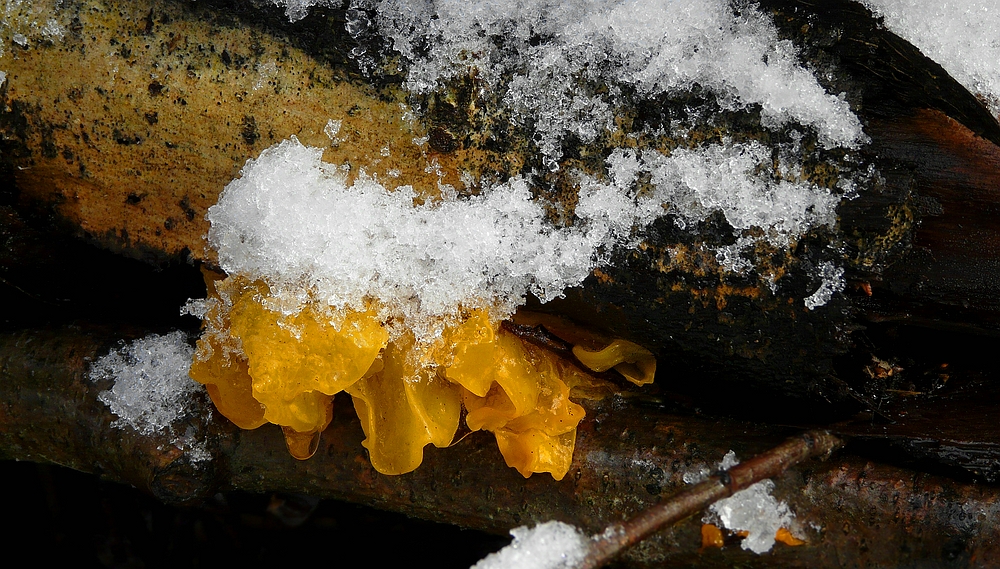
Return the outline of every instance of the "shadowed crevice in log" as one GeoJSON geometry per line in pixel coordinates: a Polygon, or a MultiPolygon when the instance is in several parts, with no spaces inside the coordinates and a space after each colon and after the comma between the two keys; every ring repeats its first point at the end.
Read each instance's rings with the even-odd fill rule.
{"type": "Polygon", "coordinates": [[[242,492],[218,493],[196,507],[169,505],[126,485],[100,480],[94,476],[46,464],[1,461],[0,476],[9,488],[19,489],[7,496],[6,507],[17,515],[18,522],[5,530],[3,542],[28,550],[39,564],[63,564],[76,567],[131,567],[162,568],[220,566],[292,566],[316,564],[317,550],[333,552],[327,557],[332,565],[347,553],[363,552],[371,567],[409,566],[416,559],[433,559],[435,567],[446,569],[467,569],[472,563],[509,542],[509,538],[414,519],[404,515],[331,500],[322,501],[287,493],[249,494],[242,492]]]}
{"type": "Polygon", "coordinates": [[[914,318],[940,321],[945,325],[950,319],[933,314],[940,307],[955,313],[954,322],[996,333],[1000,328],[1000,230],[996,223],[1000,212],[1000,148],[981,138],[940,112],[924,110],[874,123],[872,150],[884,156],[888,164],[912,177],[914,185],[920,189],[922,220],[913,238],[913,248],[885,271],[883,286],[899,298],[906,298],[907,306],[901,309],[913,314],[914,318]]]}
{"type": "Polygon", "coordinates": [[[121,256],[75,237],[73,232],[43,216],[23,215],[14,207],[0,205],[0,287],[8,300],[1,326],[6,330],[68,323],[76,321],[97,324],[119,323],[128,327],[166,331],[181,327],[193,332],[199,325],[196,319],[180,317],[179,308],[190,298],[204,298],[206,293],[203,279],[197,267],[180,260],[162,261],[155,264],[121,256]]]}
{"type": "Polygon", "coordinates": [[[346,4],[335,8],[316,5],[308,8],[309,16],[291,23],[283,8],[268,2],[247,2],[243,0],[204,0],[184,4],[195,16],[210,18],[225,26],[248,26],[264,34],[281,39],[341,72],[344,79],[367,87],[374,93],[389,85],[397,85],[403,81],[404,75],[398,63],[384,61],[384,55],[391,52],[388,41],[377,32],[375,10],[366,10],[362,5],[346,4]],[[347,32],[348,21],[352,22],[354,34],[347,32]]]}

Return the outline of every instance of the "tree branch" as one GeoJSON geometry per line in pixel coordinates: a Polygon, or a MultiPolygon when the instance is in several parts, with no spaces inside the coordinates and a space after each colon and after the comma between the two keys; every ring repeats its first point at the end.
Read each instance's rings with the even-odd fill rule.
{"type": "MultiPolygon", "coordinates": [[[[348,400],[337,400],[334,417],[314,458],[300,462],[289,456],[279,429],[267,427],[243,432],[212,412],[206,400],[192,400],[188,417],[173,426],[178,433],[190,433],[212,456],[198,463],[168,435],[145,437],[130,429],[110,426],[115,418],[96,397],[103,388],[86,378],[89,361],[103,354],[121,336],[142,335],[136,330],[71,327],[0,334],[0,403],[0,457],[63,465],[135,486],[169,502],[194,503],[219,491],[286,492],[352,501],[418,517],[501,533],[515,526],[556,519],[596,533],[615,520],[624,520],[655,505],[665,496],[686,488],[682,474],[717,463],[729,449],[746,456],[762,452],[788,435],[787,429],[713,417],[671,415],[640,400],[615,398],[591,404],[579,431],[573,466],[562,482],[543,475],[525,479],[505,465],[490,435],[475,432],[448,449],[426,448],[424,462],[415,472],[400,476],[382,476],[372,469],[360,441],[364,436],[348,400]]],[[[780,546],[753,561],[758,566],[806,565],[818,568],[848,565],[895,565],[940,558],[943,552],[987,560],[1000,555],[1000,531],[991,513],[1000,510],[1000,488],[984,485],[971,485],[841,454],[838,459],[792,469],[780,475],[752,460],[743,467],[754,476],[774,476],[776,497],[787,501],[808,544],[798,547],[780,546]]],[[[700,552],[700,522],[690,519],[659,532],[625,554],[624,559],[634,566],[690,565],[727,567],[748,561],[753,554],[734,547],[700,552]]],[[[747,482],[740,470],[729,475],[741,485],[747,482]]]]}

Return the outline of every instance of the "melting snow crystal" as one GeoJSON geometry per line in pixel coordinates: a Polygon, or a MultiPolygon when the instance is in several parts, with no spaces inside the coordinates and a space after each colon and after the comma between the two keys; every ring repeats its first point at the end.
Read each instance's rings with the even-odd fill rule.
{"type": "MultiPolygon", "coordinates": [[[[759,554],[770,551],[775,542],[775,535],[780,528],[789,526],[794,516],[785,502],[779,501],[771,495],[775,484],[768,478],[711,505],[709,511],[717,516],[725,528],[735,532],[744,531],[749,532],[741,543],[741,547],[759,554]]],[[[734,451],[729,451],[717,468],[727,470],[738,464],[734,451]]]]}
{"type": "Polygon", "coordinates": [[[512,543],[499,551],[491,554],[474,565],[471,569],[570,569],[579,565],[587,554],[590,540],[574,526],[556,521],[549,521],[530,529],[525,526],[515,528],[510,532],[514,539],[512,543]]]}
{"type": "Polygon", "coordinates": [[[804,303],[807,308],[811,310],[824,305],[831,299],[833,294],[841,291],[845,288],[844,269],[841,267],[836,267],[832,262],[823,262],[819,268],[819,277],[822,279],[819,288],[812,294],[804,299],[804,303]]]}
{"type": "Polygon", "coordinates": [[[177,331],[162,336],[153,334],[137,340],[117,350],[113,350],[93,363],[89,376],[92,381],[110,379],[115,382],[112,388],[99,394],[99,400],[106,404],[118,418],[112,425],[118,427],[127,425],[145,435],[166,432],[172,424],[186,413],[187,403],[194,393],[203,390],[202,386],[194,382],[188,375],[193,355],[193,349],[187,342],[182,332],[177,331]]]}
{"type": "Polygon", "coordinates": [[[340,0],[270,0],[276,6],[285,8],[285,13],[291,23],[303,19],[308,15],[309,9],[313,6],[338,6],[341,4],[340,0]]]}

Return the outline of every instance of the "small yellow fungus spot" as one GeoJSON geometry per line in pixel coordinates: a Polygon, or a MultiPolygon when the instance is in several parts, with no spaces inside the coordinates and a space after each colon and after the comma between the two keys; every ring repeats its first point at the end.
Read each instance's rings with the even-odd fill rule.
{"type": "Polygon", "coordinates": [[[702,545],[702,549],[713,547],[714,548],[720,548],[724,546],[724,540],[722,532],[720,528],[712,524],[703,524],[701,528],[702,545]]]}
{"type": "Polygon", "coordinates": [[[790,546],[800,546],[805,544],[805,541],[796,537],[786,528],[779,528],[776,533],[775,540],[790,546]]]}
{"type": "Polygon", "coordinates": [[[556,336],[573,345],[573,354],[581,364],[596,372],[602,372],[613,369],[633,383],[640,386],[652,383],[655,377],[656,363],[655,356],[648,350],[630,341],[605,337],[578,326],[560,317],[542,313],[522,311],[514,316],[515,323],[530,326],[541,326],[556,336]]]}

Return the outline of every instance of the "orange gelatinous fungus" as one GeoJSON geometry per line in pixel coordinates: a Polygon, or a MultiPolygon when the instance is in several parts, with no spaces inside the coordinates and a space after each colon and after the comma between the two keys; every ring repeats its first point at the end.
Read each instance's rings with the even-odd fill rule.
{"type": "Polygon", "coordinates": [[[328,409],[333,395],[358,381],[371,366],[388,339],[388,334],[373,315],[367,312],[348,312],[339,324],[339,329],[334,327],[329,316],[309,305],[290,318],[265,306],[268,292],[265,284],[257,282],[242,286],[238,283],[229,291],[232,307],[230,313],[231,333],[239,338],[248,362],[254,397],[265,406],[265,419],[276,424],[289,427],[299,432],[311,432],[327,424],[328,409]]]}
{"type": "MultiPolygon", "coordinates": [[[[570,386],[564,379],[565,367],[560,365],[556,356],[524,345],[519,338],[502,330],[497,336],[492,365],[483,360],[481,373],[491,377],[494,383],[483,398],[467,389],[463,392],[463,400],[468,411],[466,421],[471,430],[485,429],[494,432],[500,449],[508,465],[515,468],[526,477],[535,472],[550,472],[558,481],[569,471],[577,426],[584,415],[583,408],[570,400],[570,386]]],[[[463,363],[456,355],[456,363],[463,363]]]]}
{"type": "Polygon", "coordinates": [[[540,326],[557,337],[573,345],[572,351],[577,360],[592,371],[603,372],[612,368],[633,383],[640,386],[654,382],[656,363],[655,356],[647,349],[627,340],[611,338],[579,326],[564,318],[545,313],[529,311],[520,311],[514,315],[513,320],[516,324],[531,326],[540,326]]]}
{"type": "MultiPolygon", "coordinates": [[[[199,339],[189,374],[192,379],[205,385],[210,397],[220,413],[242,429],[254,429],[266,423],[263,405],[252,396],[252,379],[249,374],[248,365],[243,355],[227,349],[220,331],[205,333],[199,339]]],[[[216,283],[223,278],[219,275],[203,269],[209,299],[213,300],[204,317],[205,321],[215,323],[218,328],[225,329],[229,327],[228,314],[221,309],[216,283]]]]}
{"type": "Polygon", "coordinates": [[[463,404],[467,410],[466,423],[471,430],[485,430],[494,431],[500,429],[517,414],[516,409],[504,389],[498,384],[494,383],[490,390],[485,397],[479,397],[467,390],[463,390],[463,404]]]}
{"type": "Polygon", "coordinates": [[[385,474],[402,474],[416,469],[422,461],[424,447],[429,444],[444,448],[451,443],[457,430],[461,409],[461,403],[458,386],[438,377],[434,370],[417,366],[412,353],[412,337],[404,338],[387,346],[383,356],[383,369],[366,377],[346,389],[351,396],[366,437],[362,444],[368,449],[372,465],[379,472],[385,474]]]}
{"type": "Polygon", "coordinates": [[[597,351],[589,350],[581,346],[574,346],[573,353],[579,361],[594,371],[602,372],[613,368],[634,384],[641,386],[654,382],[656,366],[656,359],[650,351],[630,341],[617,339],[602,349],[597,351]]]}
{"type": "Polygon", "coordinates": [[[494,432],[501,452],[507,465],[516,469],[526,478],[536,472],[549,472],[555,480],[561,480],[567,473],[571,464],[575,441],[576,433],[575,429],[561,435],[553,436],[534,429],[522,432],[513,432],[507,429],[501,429],[494,432]]]}
{"type": "Polygon", "coordinates": [[[216,345],[208,338],[199,339],[198,351],[189,372],[191,378],[205,385],[209,395],[220,413],[239,427],[247,430],[254,429],[266,423],[263,405],[252,396],[252,382],[245,359],[235,354],[230,354],[228,359],[221,356],[206,356],[202,359],[198,358],[199,353],[217,354],[222,351],[222,346],[216,345]]]}
{"type": "Polygon", "coordinates": [[[711,548],[720,548],[724,546],[724,540],[722,532],[720,528],[712,524],[703,524],[701,528],[702,549],[711,548]]]}
{"type": "Polygon", "coordinates": [[[805,541],[796,537],[786,528],[782,527],[777,530],[775,540],[790,546],[800,546],[805,544],[805,541]]]}
{"type": "MultiPolygon", "coordinates": [[[[347,309],[335,312],[316,301],[288,309],[271,292],[266,282],[205,272],[209,295],[204,316],[205,328],[191,368],[191,377],[206,385],[218,411],[242,428],[255,428],[267,422],[281,426],[290,454],[299,460],[311,457],[318,447],[320,435],[332,418],[333,395],[344,390],[350,395],[366,436],[363,444],[375,469],[384,474],[403,474],[420,466],[425,445],[448,446],[453,441],[464,404],[469,429],[493,431],[504,460],[526,477],[536,472],[549,472],[558,481],[570,470],[577,428],[585,410],[570,397],[601,398],[611,387],[555,354],[500,328],[485,309],[471,309],[445,325],[438,341],[419,345],[411,331],[404,330],[391,339],[374,300],[366,311],[347,309]]],[[[614,342],[590,358],[611,366],[642,361],[642,347],[614,342]]],[[[583,338],[590,349],[600,344],[573,327],[568,335],[583,338]]]]}
{"type": "Polygon", "coordinates": [[[493,382],[492,374],[489,373],[495,357],[496,331],[485,310],[476,310],[460,325],[447,327],[444,333],[445,351],[452,350],[451,361],[438,361],[442,365],[446,365],[445,374],[448,379],[463,386],[467,390],[480,397],[485,397],[493,382]]]}

